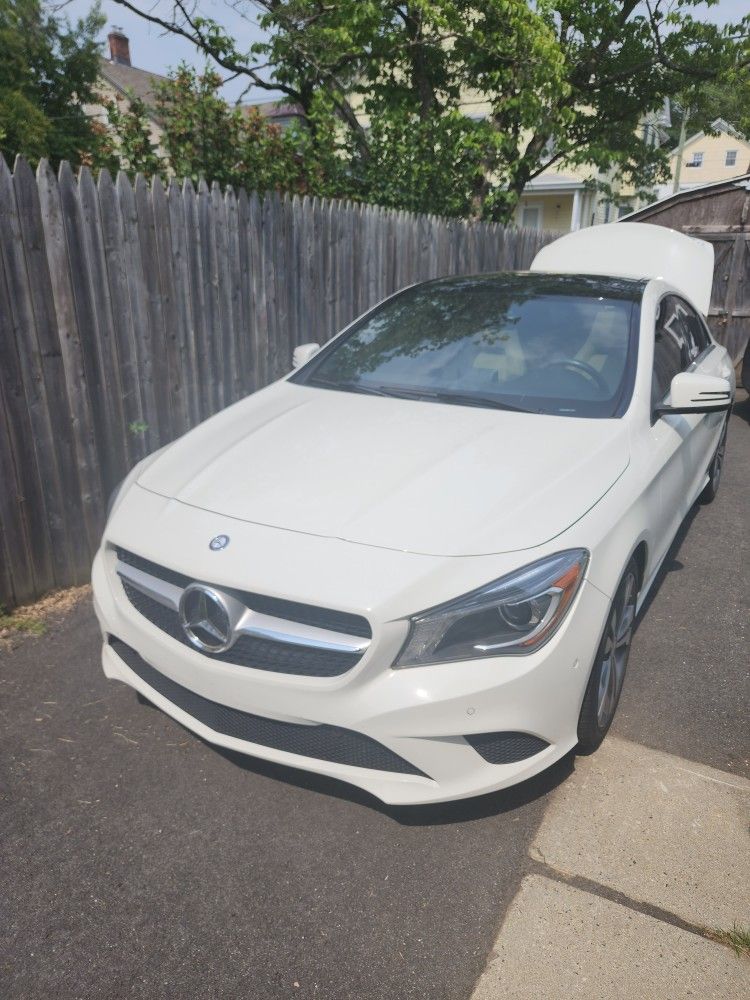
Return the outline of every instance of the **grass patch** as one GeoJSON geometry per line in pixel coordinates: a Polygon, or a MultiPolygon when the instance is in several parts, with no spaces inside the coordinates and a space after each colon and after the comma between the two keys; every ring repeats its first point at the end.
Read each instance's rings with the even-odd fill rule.
{"type": "Polygon", "coordinates": [[[743,955],[750,956],[750,927],[740,927],[735,924],[731,930],[726,930],[716,929],[711,932],[713,939],[732,948],[738,956],[743,955]]]}
{"type": "Polygon", "coordinates": [[[39,619],[22,614],[15,614],[7,613],[4,608],[0,605],[0,637],[6,637],[13,633],[20,633],[32,635],[40,635],[44,633],[46,628],[44,622],[39,619]]]}
{"type": "Polygon", "coordinates": [[[60,619],[84,598],[90,594],[90,588],[87,584],[49,592],[32,603],[9,610],[0,605],[0,652],[14,648],[31,637],[44,635],[47,631],[49,623],[60,619]]]}

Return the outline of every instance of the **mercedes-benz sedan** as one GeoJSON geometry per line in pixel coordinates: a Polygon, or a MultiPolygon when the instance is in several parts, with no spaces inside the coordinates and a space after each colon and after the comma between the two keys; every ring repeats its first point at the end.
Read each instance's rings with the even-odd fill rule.
{"type": "Polygon", "coordinates": [[[619,224],[570,234],[540,252],[530,273],[444,278],[404,289],[367,313],[321,349],[310,344],[296,350],[294,373],[220,413],[136,466],[117,491],[93,571],[95,605],[103,631],[103,668],[204,739],[234,750],[348,781],[391,803],[422,803],[470,796],[506,787],[545,768],[575,747],[589,753],[599,745],[612,721],[623,684],[635,617],[684,516],[699,497],[710,500],[719,486],[734,378],[729,358],[705,325],[714,254],[707,244],[652,226],[619,224]]]}

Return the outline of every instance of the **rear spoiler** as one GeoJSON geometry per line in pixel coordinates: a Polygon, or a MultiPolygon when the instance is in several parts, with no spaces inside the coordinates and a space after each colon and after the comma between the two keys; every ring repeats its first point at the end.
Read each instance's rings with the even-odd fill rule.
{"type": "Polygon", "coordinates": [[[589,227],[567,234],[542,248],[533,260],[530,271],[541,272],[587,274],[646,279],[661,279],[678,289],[704,316],[708,313],[713,282],[714,248],[712,244],[657,225],[622,222],[589,227]]]}

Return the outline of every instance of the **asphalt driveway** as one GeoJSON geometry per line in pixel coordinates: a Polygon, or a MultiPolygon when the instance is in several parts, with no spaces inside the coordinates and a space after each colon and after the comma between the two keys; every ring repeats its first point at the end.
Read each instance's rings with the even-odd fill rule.
{"type": "MultiPolygon", "coordinates": [[[[467,998],[483,968],[501,918],[527,868],[526,849],[544,813],[546,795],[576,766],[569,758],[533,782],[472,802],[426,809],[391,809],[344,785],[215,750],[154,709],[139,705],[132,690],[104,680],[99,666],[97,629],[91,607],[85,602],[50,627],[47,633],[0,655],[1,779],[0,994],[4,997],[264,998],[467,998]]],[[[615,730],[619,736],[737,773],[750,774],[747,717],[750,684],[747,628],[749,600],[750,404],[745,396],[733,415],[725,479],[717,502],[694,512],[676,544],[637,633],[615,730]]]]}

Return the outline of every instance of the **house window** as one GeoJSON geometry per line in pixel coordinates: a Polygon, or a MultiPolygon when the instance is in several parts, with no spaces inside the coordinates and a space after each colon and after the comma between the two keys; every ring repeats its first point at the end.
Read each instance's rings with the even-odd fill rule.
{"type": "Polygon", "coordinates": [[[727,150],[725,156],[725,166],[732,167],[736,165],[737,157],[737,150],[727,150]]]}
{"type": "Polygon", "coordinates": [[[692,155],[692,159],[686,162],[686,167],[701,167],[703,163],[704,152],[694,152],[692,155]]]}
{"type": "Polygon", "coordinates": [[[618,206],[618,219],[623,217],[629,214],[633,211],[632,206],[628,204],[625,204],[618,206]]]}
{"type": "Polygon", "coordinates": [[[522,210],[521,224],[522,228],[535,229],[537,230],[541,228],[541,208],[538,206],[533,206],[525,205],[522,210]]]}

